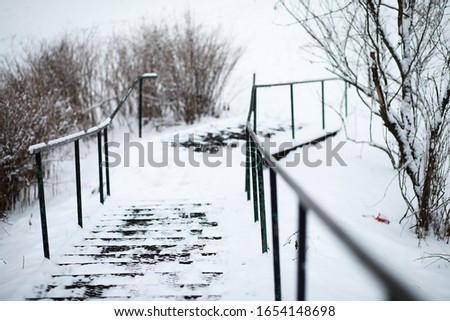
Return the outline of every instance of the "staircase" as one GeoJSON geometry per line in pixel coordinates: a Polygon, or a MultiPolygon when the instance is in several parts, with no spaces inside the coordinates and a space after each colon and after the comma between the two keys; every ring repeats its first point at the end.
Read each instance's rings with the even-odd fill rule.
{"type": "Polygon", "coordinates": [[[221,231],[216,220],[220,210],[207,203],[162,202],[153,204],[146,203],[130,206],[118,206],[104,213],[80,241],[71,246],[68,252],[55,259],[55,268],[47,282],[34,287],[27,300],[127,300],[217,300],[221,298],[220,286],[223,274],[221,269],[224,260],[221,231]]]}

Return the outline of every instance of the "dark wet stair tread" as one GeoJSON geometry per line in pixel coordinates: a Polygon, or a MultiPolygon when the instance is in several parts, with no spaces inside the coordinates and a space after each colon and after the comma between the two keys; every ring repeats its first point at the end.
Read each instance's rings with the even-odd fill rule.
{"type": "Polygon", "coordinates": [[[54,259],[56,271],[49,278],[48,283],[41,284],[33,288],[34,295],[29,295],[28,300],[113,300],[117,299],[176,300],[218,300],[222,296],[214,291],[216,285],[220,284],[223,274],[224,252],[221,244],[222,238],[216,219],[220,212],[209,203],[176,203],[170,204],[132,205],[108,212],[100,217],[100,222],[66,253],[54,259]],[[194,275],[197,281],[184,280],[191,266],[194,267],[194,275]],[[168,266],[171,271],[164,271],[168,266]]]}

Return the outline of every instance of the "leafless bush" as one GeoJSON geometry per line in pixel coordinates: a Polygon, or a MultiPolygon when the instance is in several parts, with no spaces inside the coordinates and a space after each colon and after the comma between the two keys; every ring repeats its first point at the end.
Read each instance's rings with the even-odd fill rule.
{"type": "MultiPolygon", "coordinates": [[[[20,60],[3,61],[0,67],[0,216],[19,201],[28,201],[35,196],[32,192],[34,177],[33,161],[26,151],[30,145],[90,127],[109,114],[134,79],[144,72],[157,72],[159,76],[158,82],[144,82],[144,117],[149,120],[158,119],[191,123],[203,116],[218,116],[222,107],[221,95],[225,84],[239,57],[239,50],[234,50],[228,41],[221,39],[218,30],[208,30],[192,21],[191,16],[188,12],[182,23],[173,26],[168,23],[143,24],[129,36],[114,35],[99,47],[94,45],[92,33],[84,37],[66,36],[54,42],[40,42],[37,47],[24,48],[24,57],[20,60]]],[[[137,112],[137,92],[133,92],[130,102],[122,111],[123,120],[137,112]]]]}
{"type": "MultiPolygon", "coordinates": [[[[165,61],[164,57],[167,50],[167,39],[168,30],[167,26],[154,24],[149,26],[143,24],[137,30],[133,30],[131,36],[115,35],[110,39],[105,56],[104,73],[104,81],[109,96],[114,98],[114,104],[117,104],[122,94],[136,77],[146,71],[159,72],[159,78],[157,86],[152,82],[143,82],[143,91],[144,95],[143,104],[145,107],[143,116],[149,119],[164,117],[163,107],[159,102],[163,100],[159,92],[165,81],[163,73],[161,71],[165,61]]],[[[135,90],[126,107],[121,111],[123,115],[127,117],[137,112],[138,93],[135,90]]]]}
{"type": "MultiPolygon", "coordinates": [[[[240,50],[232,47],[229,41],[220,36],[220,30],[208,30],[201,25],[194,23],[190,14],[186,13],[184,20],[178,24],[171,26],[167,23],[142,24],[139,29],[135,31],[131,37],[116,36],[108,52],[108,67],[111,84],[112,96],[118,96],[134,78],[144,70],[157,72],[159,77],[156,87],[151,83],[144,83],[144,116],[148,119],[161,118],[192,123],[203,116],[218,116],[223,106],[221,95],[231,72],[235,66],[240,55],[240,50]]],[[[133,112],[137,110],[135,105],[131,105],[125,113],[133,112]]],[[[137,97],[131,101],[137,102],[137,97]]]]}
{"type": "Polygon", "coordinates": [[[83,126],[97,121],[92,113],[85,113],[85,108],[94,102],[96,93],[95,86],[96,69],[97,65],[95,51],[87,39],[81,39],[67,36],[53,43],[41,42],[36,50],[27,50],[22,62],[15,60],[3,61],[0,71],[0,117],[1,121],[0,126],[0,186],[1,190],[0,201],[0,214],[14,206],[18,200],[30,200],[30,188],[34,175],[32,161],[26,151],[29,145],[70,133],[83,126]]]}
{"type": "Polygon", "coordinates": [[[203,116],[217,116],[222,108],[220,98],[225,84],[239,57],[239,52],[232,49],[229,43],[219,37],[220,33],[216,30],[208,31],[203,27],[193,22],[191,15],[187,13],[183,22],[174,28],[171,39],[169,61],[164,65],[170,69],[166,71],[169,78],[167,83],[172,85],[168,93],[168,101],[172,102],[171,106],[176,117],[182,117],[188,124],[203,116]]]}

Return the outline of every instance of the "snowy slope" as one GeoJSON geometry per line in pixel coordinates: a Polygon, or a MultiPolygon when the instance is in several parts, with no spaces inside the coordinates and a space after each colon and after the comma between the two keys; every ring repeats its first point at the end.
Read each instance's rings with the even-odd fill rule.
{"type": "MultiPolygon", "coordinates": [[[[65,32],[81,32],[93,28],[106,35],[112,32],[129,32],[130,28],[144,20],[178,16],[188,7],[199,21],[212,26],[219,26],[246,50],[228,87],[228,96],[231,100],[231,116],[237,117],[219,121],[207,119],[197,126],[173,128],[161,134],[150,128],[145,128],[145,137],[139,141],[146,145],[150,139],[157,146],[173,139],[173,134],[180,132],[184,135],[213,128],[218,129],[243,123],[248,106],[252,73],[256,73],[257,83],[317,78],[329,75],[317,64],[311,64],[298,49],[307,43],[307,38],[297,26],[280,26],[290,21],[285,16],[273,10],[273,0],[229,0],[219,1],[197,0],[129,0],[78,0],[2,0],[0,4],[0,53],[9,55],[31,39],[55,37],[65,32]]],[[[450,253],[449,245],[430,238],[419,245],[407,224],[398,224],[405,210],[395,176],[386,157],[368,146],[346,143],[341,154],[348,165],[311,168],[302,166],[288,169],[321,203],[333,213],[338,221],[372,253],[393,270],[424,298],[439,300],[450,300],[450,264],[443,261],[420,260],[427,253],[450,253]],[[380,213],[387,217],[392,224],[382,224],[369,217],[380,213]]],[[[244,169],[240,164],[243,154],[237,149],[232,150],[232,167],[209,168],[205,166],[183,168],[175,165],[170,153],[168,166],[157,168],[146,166],[140,169],[136,158],[131,157],[131,166],[112,168],[112,197],[107,200],[106,207],[130,201],[183,199],[212,200],[217,206],[227,208],[220,221],[229,239],[230,259],[227,264],[228,273],[222,289],[225,299],[242,300],[272,300],[272,275],[270,255],[260,255],[259,226],[253,223],[251,203],[244,200],[244,169]]],[[[0,300],[22,299],[32,284],[44,278],[52,269],[54,263],[44,260],[42,254],[38,204],[14,211],[6,222],[0,222],[0,300]]],[[[382,299],[380,289],[356,266],[354,261],[320,223],[311,216],[308,243],[308,299],[382,299]]],[[[73,165],[71,149],[67,149],[67,161],[55,162],[59,174],[46,183],[47,207],[52,256],[62,254],[82,233],[76,225],[73,165]]],[[[82,144],[82,173],[84,212],[87,226],[105,208],[98,203],[96,156],[96,144],[82,144]]],[[[289,121],[289,89],[275,89],[259,93],[260,119],[272,126],[289,121]]],[[[320,130],[320,87],[312,86],[295,88],[297,124],[320,130]]],[[[288,189],[280,183],[280,220],[282,245],[296,231],[296,202],[288,189]]],[[[284,299],[294,299],[296,254],[292,242],[282,247],[282,270],[284,299]]],[[[357,101],[353,95],[350,100],[349,130],[360,138],[367,136],[368,115],[356,111],[357,101]]],[[[327,103],[339,108],[342,102],[341,85],[330,85],[327,103]]],[[[325,159],[324,150],[310,149],[311,159],[325,159]]],[[[112,139],[122,142],[124,128],[115,128],[112,139]]],[[[327,108],[327,118],[331,126],[336,123],[331,109],[327,108]]],[[[185,150],[180,156],[186,161],[189,155],[185,150]]],[[[161,150],[155,148],[156,158],[161,157],[161,150]]],[[[345,140],[342,135],[332,141],[345,140]]],[[[201,153],[193,155],[201,161],[201,153]]]]}

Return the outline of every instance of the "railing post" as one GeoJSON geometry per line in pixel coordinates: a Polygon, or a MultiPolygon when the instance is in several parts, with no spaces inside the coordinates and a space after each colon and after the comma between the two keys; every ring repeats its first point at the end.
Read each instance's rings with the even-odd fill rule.
{"type": "Polygon", "coordinates": [[[104,162],[105,166],[106,184],[106,187],[107,195],[110,196],[110,184],[109,165],[108,146],[108,134],[107,127],[105,127],[104,130],[104,142],[103,147],[104,145],[105,163],[104,162]]]}
{"type": "Polygon", "coordinates": [[[49,243],[48,238],[48,233],[46,215],[45,199],[44,188],[41,153],[35,154],[36,168],[36,173],[38,185],[38,191],[40,210],[40,215],[42,235],[44,255],[47,259],[50,259],[49,243]]]}
{"type": "Polygon", "coordinates": [[[251,107],[253,114],[254,122],[254,126],[253,130],[256,134],[257,121],[256,108],[256,75],[254,72],[253,75],[252,87],[251,98],[251,107]]]}
{"type": "Polygon", "coordinates": [[[81,185],[80,161],[79,143],[79,139],[74,142],[75,156],[75,168],[76,184],[77,206],[77,210],[78,224],[82,229],[83,227],[82,204],[81,185]]]}
{"type": "Polygon", "coordinates": [[[252,88],[252,98],[253,96],[252,103],[254,123],[254,127],[253,130],[255,133],[256,135],[257,131],[257,88],[258,87],[254,86],[252,88]]]}
{"type": "Polygon", "coordinates": [[[292,139],[295,139],[295,128],[294,111],[294,99],[293,84],[290,84],[290,93],[291,111],[291,117],[292,135],[292,139]]]}
{"type": "Polygon", "coordinates": [[[99,178],[99,187],[100,201],[103,205],[104,204],[103,185],[103,180],[102,161],[102,146],[101,131],[98,131],[97,133],[98,153],[98,158],[99,178]]]}
{"type": "Polygon", "coordinates": [[[305,301],[306,283],[306,256],[307,246],[306,248],[307,232],[307,211],[305,207],[301,204],[299,204],[298,209],[299,218],[298,241],[299,248],[298,249],[298,273],[297,296],[297,301],[305,301]]]}
{"type": "Polygon", "coordinates": [[[143,79],[141,76],[139,79],[139,94],[138,113],[138,119],[139,125],[138,132],[139,138],[142,138],[142,95],[143,79]]]}
{"type": "Polygon", "coordinates": [[[265,207],[265,199],[263,167],[263,158],[260,151],[256,149],[257,165],[258,178],[259,196],[258,194],[259,200],[259,207],[260,219],[261,233],[262,249],[262,253],[266,253],[268,249],[267,240],[266,222],[265,207]]]}
{"type": "Polygon", "coordinates": [[[246,141],[245,145],[246,153],[246,158],[245,165],[246,163],[245,174],[245,189],[247,196],[247,200],[250,200],[251,198],[250,183],[250,140],[249,135],[248,128],[246,128],[246,141]]]}
{"type": "Polygon", "coordinates": [[[322,128],[325,129],[325,89],[324,80],[322,80],[321,83],[321,93],[322,101],[321,99],[322,107],[322,128]]]}
{"type": "Polygon", "coordinates": [[[345,97],[344,95],[345,107],[345,117],[348,117],[348,84],[346,80],[345,82],[344,93],[345,97]]]}
{"type": "Polygon", "coordinates": [[[257,172],[257,162],[255,153],[256,153],[255,147],[255,143],[251,137],[250,138],[250,154],[251,158],[252,176],[252,184],[253,196],[254,218],[255,223],[259,220],[258,211],[258,193],[257,172]]]}
{"type": "Polygon", "coordinates": [[[274,281],[275,301],[282,301],[281,286],[280,258],[279,249],[279,239],[278,216],[277,188],[276,174],[275,170],[271,167],[269,167],[270,177],[271,204],[272,230],[272,241],[273,255],[274,277],[274,281]]]}

